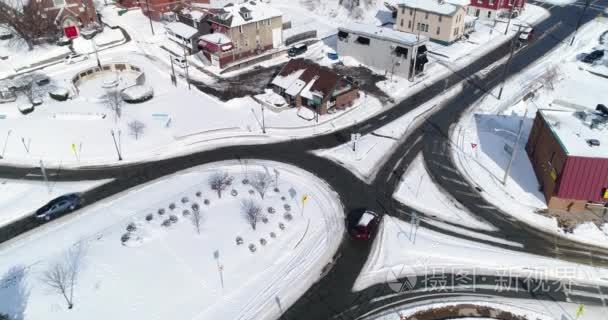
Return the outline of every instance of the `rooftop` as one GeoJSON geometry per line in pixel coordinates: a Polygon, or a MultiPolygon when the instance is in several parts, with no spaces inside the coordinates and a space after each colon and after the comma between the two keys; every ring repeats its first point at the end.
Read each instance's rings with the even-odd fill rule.
{"type": "Polygon", "coordinates": [[[215,22],[230,27],[235,27],[282,16],[282,12],[267,4],[256,0],[252,0],[238,4],[230,4],[222,8],[220,12],[214,17],[210,19],[215,22]]]}
{"type": "Polygon", "coordinates": [[[189,39],[190,39],[195,36],[198,32],[198,30],[190,26],[180,22],[171,22],[166,25],[165,28],[170,31],[184,38],[189,39]]]}
{"type": "Polygon", "coordinates": [[[424,43],[428,41],[428,37],[415,35],[411,33],[398,31],[391,28],[382,27],[359,23],[352,22],[338,28],[339,30],[344,32],[353,33],[390,41],[406,45],[411,46],[421,43],[424,43]]]}
{"type": "Polygon", "coordinates": [[[444,1],[436,0],[401,0],[397,2],[397,6],[403,6],[420,10],[434,13],[447,16],[452,16],[457,12],[459,8],[465,6],[469,4],[469,0],[442,0],[444,1]]]}
{"type": "Polygon", "coordinates": [[[273,80],[272,84],[276,85],[286,90],[287,93],[294,96],[300,93],[310,98],[313,94],[324,97],[332,93],[333,90],[339,90],[351,86],[351,84],[329,68],[322,67],[310,61],[299,58],[290,60],[273,80]]]}
{"type": "Polygon", "coordinates": [[[545,120],[554,134],[556,138],[564,149],[567,155],[572,156],[603,158],[608,158],[608,142],[606,138],[608,135],[608,117],[602,117],[599,112],[591,111],[557,110],[555,109],[540,109],[539,113],[545,120]],[[598,146],[591,146],[587,141],[591,139],[596,139],[601,144],[598,146]]]}

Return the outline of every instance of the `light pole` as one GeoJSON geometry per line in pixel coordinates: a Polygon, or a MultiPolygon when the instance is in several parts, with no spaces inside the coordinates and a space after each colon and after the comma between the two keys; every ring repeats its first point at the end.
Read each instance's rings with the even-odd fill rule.
{"type": "MultiPolygon", "coordinates": [[[[513,11],[515,5],[515,1],[518,1],[516,0],[510,0],[511,2],[510,8],[509,11],[509,15],[507,24],[504,35],[507,35],[510,25],[513,11]]],[[[507,3],[509,3],[508,1],[507,3]]]]}
{"type": "Polygon", "coordinates": [[[503,70],[502,78],[502,82],[497,99],[500,100],[504,87],[508,70],[514,53],[515,43],[516,39],[517,39],[521,29],[522,25],[518,25],[518,30],[516,34],[512,39],[511,43],[510,54],[503,70]]]}
{"type": "Polygon", "coordinates": [[[98,49],[95,41],[94,38],[91,38],[92,43],[93,45],[96,58],[98,67],[101,69],[101,65],[98,53],[98,49]]]}
{"type": "Polygon", "coordinates": [[[523,117],[520,122],[520,127],[519,127],[517,136],[515,144],[512,151],[511,156],[502,181],[503,185],[507,185],[506,184],[510,170],[511,170],[512,164],[515,158],[519,144],[523,129],[524,122],[526,118],[528,110],[526,108],[526,110],[523,117]]]}
{"type": "Polygon", "coordinates": [[[155,34],[152,21],[150,14],[149,0],[146,0],[147,11],[147,15],[149,19],[150,26],[152,35],[156,35],[155,34]]]}
{"type": "Polygon", "coordinates": [[[114,130],[111,130],[111,135],[113,139],[115,147],[118,157],[118,161],[122,161],[123,160],[119,149],[118,146],[115,135],[114,130]]]}
{"type": "Polygon", "coordinates": [[[570,46],[572,46],[581,23],[583,17],[586,12],[586,11],[590,4],[590,0],[586,0],[585,2],[585,6],[577,22],[576,28],[570,43],[570,46]]]}
{"type": "Polygon", "coordinates": [[[264,109],[265,109],[263,104],[263,103],[259,105],[261,105],[262,121],[262,129],[264,134],[266,134],[265,121],[264,109]]]}
{"type": "Polygon", "coordinates": [[[191,86],[189,76],[189,65],[187,57],[186,44],[186,40],[184,40],[183,47],[184,54],[185,68],[186,80],[188,85],[188,89],[191,90],[191,86]]]}

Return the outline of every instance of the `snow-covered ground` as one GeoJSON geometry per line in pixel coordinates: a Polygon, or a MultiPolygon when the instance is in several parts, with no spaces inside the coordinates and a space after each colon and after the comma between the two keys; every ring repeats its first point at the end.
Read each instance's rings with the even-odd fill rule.
{"type": "Polygon", "coordinates": [[[111,181],[111,179],[96,181],[58,182],[49,182],[48,186],[45,182],[22,180],[0,179],[0,208],[0,227],[31,214],[37,209],[56,197],[70,193],[83,192],[104,184],[111,181]]]}
{"type": "Polygon", "coordinates": [[[573,234],[564,234],[563,230],[557,226],[557,220],[534,213],[535,210],[547,208],[544,197],[538,190],[538,184],[530,162],[524,149],[537,108],[563,108],[573,104],[583,108],[594,109],[597,104],[607,100],[606,79],[588,72],[604,68],[608,65],[608,57],[593,67],[578,61],[583,55],[595,48],[603,48],[598,43],[599,36],[608,30],[608,18],[596,19],[582,27],[577,34],[574,46],[570,47],[567,43],[559,47],[532,67],[508,80],[505,86],[502,100],[495,99],[494,95],[487,95],[476,104],[470,113],[462,117],[461,121],[452,129],[453,156],[457,165],[469,180],[484,190],[481,194],[487,200],[518,219],[534,226],[581,241],[596,245],[608,246],[608,225],[604,224],[603,232],[590,222],[575,228],[573,234]],[[506,187],[502,182],[510,156],[504,148],[514,146],[520,122],[527,109],[527,114],[524,120],[524,130],[506,187]],[[546,84],[541,88],[543,84],[542,76],[551,68],[557,68],[559,76],[552,91],[546,84]],[[536,93],[533,99],[522,101],[522,97],[531,90],[536,93]]]}
{"type": "Polygon", "coordinates": [[[292,166],[268,161],[243,160],[217,163],[196,167],[140,186],[88,207],[75,215],[64,217],[0,246],[0,313],[7,313],[15,319],[203,319],[275,319],[321,276],[324,266],[331,261],[341,242],[344,232],[343,210],[339,197],[327,184],[311,174],[292,166]],[[46,272],[57,263],[65,265],[68,253],[78,267],[73,298],[74,307],[69,311],[63,297],[46,285],[43,279],[46,272]],[[223,172],[234,178],[231,185],[218,197],[217,192],[209,187],[208,179],[223,172]],[[243,212],[242,205],[252,200],[264,216],[253,229],[243,212]],[[270,177],[269,187],[263,198],[252,185],[260,175],[270,177]],[[194,222],[196,207],[201,214],[200,235],[194,222]],[[251,184],[242,184],[246,178],[251,184]],[[237,244],[239,236],[243,244],[237,244]]]}
{"type": "Polygon", "coordinates": [[[389,216],[385,214],[381,223],[370,254],[354,286],[354,290],[362,290],[374,284],[385,283],[391,280],[391,276],[407,277],[411,280],[415,281],[414,275],[423,275],[436,272],[456,274],[491,275],[499,276],[507,274],[525,279],[529,277],[546,280],[557,279],[591,284],[608,283],[608,269],[599,268],[567,262],[499,248],[456,238],[429,230],[422,227],[414,228],[408,223],[389,216]]]}

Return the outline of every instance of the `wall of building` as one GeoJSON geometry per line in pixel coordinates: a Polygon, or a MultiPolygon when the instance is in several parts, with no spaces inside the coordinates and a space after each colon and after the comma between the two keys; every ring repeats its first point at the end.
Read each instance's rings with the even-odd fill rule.
{"type": "Polygon", "coordinates": [[[237,60],[256,54],[256,50],[260,49],[262,51],[274,48],[273,47],[273,30],[282,30],[282,17],[277,17],[270,19],[270,25],[267,24],[267,20],[247,24],[240,27],[233,27],[228,31],[228,35],[235,46],[237,60]]]}
{"type": "Polygon", "coordinates": [[[561,210],[568,211],[573,213],[585,211],[586,207],[587,201],[561,198],[554,196],[548,200],[547,205],[549,209],[557,210],[561,210]]]}
{"type": "Polygon", "coordinates": [[[410,77],[410,62],[413,56],[413,47],[400,44],[396,44],[390,41],[367,37],[370,39],[370,45],[365,45],[361,44],[356,41],[359,35],[354,33],[349,33],[348,38],[338,38],[337,45],[337,51],[340,56],[351,56],[363,64],[388,73],[393,73],[405,77],[410,77]],[[397,56],[391,46],[399,46],[407,49],[407,56],[397,56]]]}
{"type": "Polygon", "coordinates": [[[569,156],[566,161],[562,176],[560,178],[559,187],[556,195],[562,198],[577,199],[595,202],[606,203],[608,199],[603,198],[604,191],[608,186],[608,158],[598,158],[569,156]]]}
{"type": "Polygon", "coordinates": [[[460,7],[457,13],[452,16],[445,16],[429,12],[429,13],[416,9],[412,9],[400,6],[397,12],[397,17],[395,23],[395,29],[401,31],[424,35],[435,41],[443,43],[450,43],[460,38],[464,32],[464,28],[466,12],[465,7],[460,7]],[[418,23],[428,25],[428,31],[417,29],[418,23]]]}

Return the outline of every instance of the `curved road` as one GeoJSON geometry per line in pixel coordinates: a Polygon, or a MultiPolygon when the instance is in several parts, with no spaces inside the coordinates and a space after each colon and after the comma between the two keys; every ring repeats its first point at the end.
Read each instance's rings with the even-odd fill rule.
{"type": "MultiPolygon", "coordinates": [[[[50,171],[55,180],[91,180],[105,178],[115,178],[113,182],[99,187],[84,194],[89,204],[145,182],[200,164],[229,159],[259,158],[290,163],[314,173],[328,182],[340,195],[347,210],[365,207],[406,219],[413,210],[393,200],[392,196],[401,176],[418,153],[423,152],[426,165],[435,181],[479,218],[495,226],[500,231],[492,232],[471,229],[476,232],[523,244],[523,248],[513,248],[507,245],[490,241],[484,242],[500,247],[597,266],[608,266],[608,250],[586,246],[541,232],[509,217],[497,208],[486,202],[458,171],[450,156],[449,128],[471,104],[499,84],[502,68],[495,68],[482,78],[476,74],[509,53],[509,43],[505,43],[463,68],[406,99],[385,112],[356,125],[331,134],[294,141],[252,146],[231,146],[151,163],[139,163],[122,166],[72,170],[50,171]],[[340,165],[312,154],[311,150],[329,148],[348,142],[351,133],[370,133],[442,93],[445,89],[463,81],[465,86],[462,92],[446,103],[394,150],[371,184],[366,184],[340,165]]],[[[281,319],[352,319],[365,313],[399,301],[403,297],[421,294],[415,291],[396,294],[385,285],[376,285],[355,294],[350,290],[369,253],[369,244],[356,244],[344,240],[339,259],[329,274],[310,289],[283,315],[281,319]]],[[[516,53],[508,75],[514,75],[537,60],[571,35],[581,10],[570,7],[553,7],[549,18],[535,27],[538,40],[516,53]]],[[[40,222],[26,218],[0,230],[0,242],[4,242],[38,226],[40,222]]],[[[519,291],[498,293],[489,289],[480,289],[482,293],[564,301],[568,298],[563,291],[548,295],[529,293],[533,288],[526,287],[519,291]]],[[[38,173],[40,169],[28,168],[0,167],[0,176],[7,178],[24,178],[29,173],[38,173]]],[[[420,226],[464,239],[468,237],[433,224],[433,218],[424,216],[420,226]]],[[[593,292],[608,292],[608,288],[592,287],[579,290],[593,292]]],[[[593,18],[597,12],[589,10],[582,23],[593,18]]],[[[480,276],[479,283],[492,280],[491,275],[480,276]]],[[[608,0],[597,0],[593,2],[606,8],[608,0]]],[[[586,298],[585,303],[601,304],[596,300],[586,298]]],[[[466,289],[457,286],[452,289],[459,293],[466,289]]]]}

